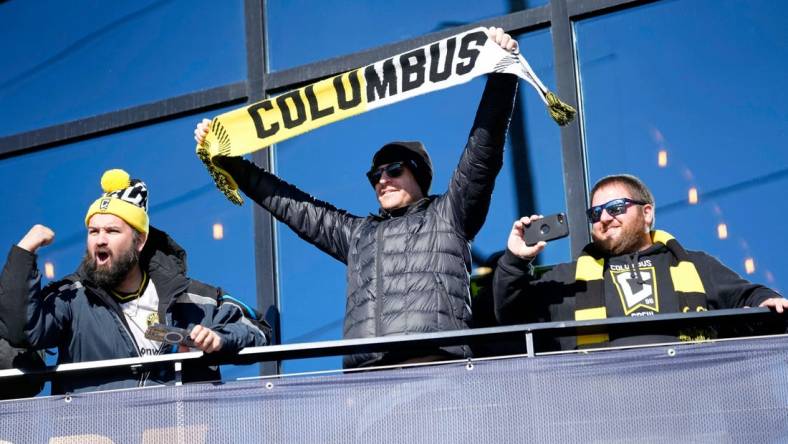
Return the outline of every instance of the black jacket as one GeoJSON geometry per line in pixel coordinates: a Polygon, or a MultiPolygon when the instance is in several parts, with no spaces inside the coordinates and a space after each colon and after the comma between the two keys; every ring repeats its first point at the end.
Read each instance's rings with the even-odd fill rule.
{"type": "MultiPolygon", "coordinates": [[[[390,213],[385,211],[366,217],[355,216],[313,197],[246,161],[236,158],[223,159],[221,164],[234,178],[243,192],[296,232],[302,238],[347,265],[347,298],[344,325],[344,338],[357,338],[462,329],[467,328],[471,315],[469,287],[470,243],[483,224],[488,210],[496,176],[502,167],[504,143],[517,86],[517,77],[498,73],[489,77],[466,147],[445,194],[422,199],[409,207],[390,213]]],[[[367,366],[384,362],[382,353],[345,356],[344,367],[367,366]]],[[[444,350],[454,356],[468,356],[468,349],[453,348],[444,350]]],[[[387,356],[385,361],[396,362],[414,356],[387,356]]]]}
{"type": "MultiPolygon", "coordinates": [[[[576,294],[583,291],[584,283],[575,281],[576,262],[559,264],[538,277],[528,261],[521,259],[507,250],[498,263],[493,284],[496,318],[502,323],[509,324],[574,320],[576,294]]],[[[606,308],[609,317],[647,315],[653,313],[674,313],[679,311],[679,305],[673,288],[669,270],[673,254],[662,244],[657,244],[640,253],[606,258],[604,270],[606,308]],[[630,291],[629,300],[621,283],[615,283],[611,273],[611,265],[617,276],[623,269],[626,274],[619,278],[625,280],[636,270],[657,290],[652,290],[653,300],[639,298],[630,291]],[[639,303],[657,308],[638,308],[639,303]]],[[[696,268],[705,289],[708,310],[758,306],[763,300],[781,296],[766,287],[747,281],[706,253],[694,251],[687,251],[689,258],[696,268]]],[[[666,335],[658,337],[611,337],[611,345],[628,345],[646,342],[662,342],[677,339],[666,335]]],[[[539,344],[543,347],[570,350],[576,348],[576,337],[560,337],[558,343],[551,342],[539,344]]]]}
{"type": "MultiPolygon", "coordinates": [[[[24,323],[24,315],[14,314],[14,304],[5,295],[12,294],[26,293],[27,283],[24,279],[16,279],[12,272],[13,265],[10,260],[11,252],[0,277],[0,371],[14,368],[27,369],[36,369],[44,367],[44,363],[41,353],[25,347],[24,335],[12,335],[13,332],[21,333],[24,323]]],[[[32,378],[20,376],[0,380],[0,399],[31,397],[39,393],[43,386],[43,382],[32,378]]]]}
{"type": "MultiPolygon", "coordinates": [[[[58,364],[76,362],[138,357],[138,349],[120,305],[103,289],[93,284],[82,269],[60,281],[53,282],[44,288],[40,289],[40,276],[35,265],[35,255],[13,246],[2,279],[15,282],[12,293],[0,294],[7,304],[2,318],[11,331],[9,335],[13,340],[37,349],[58,347],[58,364]],[[24,325],[18,319],[27,319],[24,325]]],[[[265,322],[253,322],[259,315],[225,295],[221,290],[186,277],[186,253],[166,234],[152,227],[140,258],[140,263],[156,286],[159,299],[158,316],[161,323],[189,329],[198,324],[211,328],[222,337],[222,353],[233,353],[246,346],[266,345],[265,322]]],[[[173,374],[169,369],[151,374],[133,372],[96,376],[65,378],[53,383],[53,393],[74,392],[101,389],[111,389],[165,383],[173,380],[173,374]]],[[[218,368],[184,368],[184,381],[219,379],[218,368]]],[[[176,352],[176,347],[163,345],[160,353],[176,352]]]]}
{"type": "MultiPolygon", "coordinates": [[[[4,339],[0,337],[0,370],[5,370],[14,368],[21,369],[39,369],[45,366],[41,353],[30,349],[13,347],[4,339]]],[[[39,393],[43,387],[43,381],[34,377],[24,376],[13,376],[0,379],[0,400],[18,398],[33,397],[39,393]]]]}

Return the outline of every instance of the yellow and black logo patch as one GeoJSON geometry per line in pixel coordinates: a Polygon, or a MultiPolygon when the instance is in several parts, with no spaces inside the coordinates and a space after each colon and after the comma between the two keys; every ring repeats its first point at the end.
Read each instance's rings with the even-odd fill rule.
{"type": "Polygon", "coordinates": [[[615,287],[619,295],[625,315],[628,316],[636,312],[659,312],[659,301],[655,271],[655,267],[644,267],[639,268],[641,283],[637,278],[632,276],[631,270],[610,270],[611,276],[615,287]]]}
{"type": "Polygon", "coordinates": [[[103,211],[107,210],[111,201],[111,198],[103,198],[100,203],[99,209],[103,211]]]}
{"type": "Polygon", "coordinates": [[[159,321],[158,313],[154,312],[150,314],[149,314],[146,320],[147,326],[149,327],[160,322],[159,321]]]}

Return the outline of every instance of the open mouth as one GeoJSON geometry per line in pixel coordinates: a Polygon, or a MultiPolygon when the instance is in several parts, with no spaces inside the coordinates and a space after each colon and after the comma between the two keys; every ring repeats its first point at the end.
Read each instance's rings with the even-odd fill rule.
{"type": "Polygon", "coordinates": [[[98,265],[102,265],[106,263],[109,259],[111,255],[110,254],[109,252],[105,251],[100,251],[96,253],[96,261],[98,265]]]}

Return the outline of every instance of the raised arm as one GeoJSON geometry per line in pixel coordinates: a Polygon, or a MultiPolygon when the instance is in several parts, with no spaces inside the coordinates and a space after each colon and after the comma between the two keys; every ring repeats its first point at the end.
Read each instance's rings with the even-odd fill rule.
{"type": "Polygon", "coordinates": [[[67,303],[55,295],[58,285],[51,285],[42,290],[40,274],[36,266],[36,254],[40,248],[53,242],[55,234],[52,230],[42,225],[35,225],[16,246],[13,246],[0,279],[0,328],[5,328],[2,332],[11,344],[24,347],[45,348],[55,346],[60,338],[68,311],[67,303]]]}
{"type": "Polygon", "coordinates": [[[545,249],[547,243],[543,240],[532,246],[525,245],[525,230],[531,223],[542,218],[540,214],[514,220],[507,242],[507,248],[503,256],[499,259],[493,279],[493,295],[496,319],[500,322],[506,324],[529,322],[544,322],[571,319],[562,307],[566,297],[577,291],[574,281],[574,264],[559,264],[542,273],[537,273],[531,263],[535,257],[545,249]]]}
{"type": "Polygon", "coordinates": [[[517,77],[509,74],[489,74],[485,88],[467,144],[456,169],[450,181],[448,190],[439,203],[441,212],[452,220],[455,226],[467,239],[472,240],[483,225],[488,211],[496,177],[502,167],[504,143],[513,107],[517,86],[517,77]]]}
{"type": "MultiPolygon", "coordinates": [[[[300,237],[316,246],[341,262],[346,263],[350,236],[353,228],[361,219],[335,207],[329,203],[319,200],[248,161],[237,157],[216,158],[218,165],[230,174],[244,193],[268,211],[279,221],[286,224],[300,237]]],[[[195,140],[200,144],[207,133],[210,122],[206,118],[195,129],[195,140]]]]}
{"type": "Polygon", "coordinates": [[[54,238],[54,233],[48,228],[42,225],[34,225],[22,239],[10,250],[0,278],[0,336],[16,346],[25,346],[27,342],[24,330],[27,318],[27,299],[40,289],[40,277],[36,265],[36,252],[43,246],[50,244],[54,238]]]}
{"type": "MultiPolygon", "coordinates": [[[[454,226],[469,240],[473,239],[481,228],[488,212],[495,179],[502,166],[505,139],[514,104],[517,88],[517,77],[509,74],[489,74],[487,81],[465,149],[450,182],[448,190],[438,203],[440,211],[453,222],[454,226]]],[[[516,53],[519,49],[518,42],[500,28],[490,27],[487,32],[489,38],[505,50],[516,53]]]]}

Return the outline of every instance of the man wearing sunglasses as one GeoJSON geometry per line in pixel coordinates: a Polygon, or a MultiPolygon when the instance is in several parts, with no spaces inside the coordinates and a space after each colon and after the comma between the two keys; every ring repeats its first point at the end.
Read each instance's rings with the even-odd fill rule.
{"type": "MultiPolygon", "coordinates": [[[[603,178],[594,185],[591,194],[592,205],[586,212],[592,227],[592,243],[585,247],[576,262],[556,265],[539,277],[530,263],[547,246],[544,241],[528,247],[524,241],[523,230],[542,216],[523,217],[515,222],[509,237],[506,251],[498,263],[493,286],[496,316],[501,323],[516,323],[600,319],[617,316],[647,316],[660,313],[687,312],[754,306],[767,306],[780,313],[788,308],[788,301],[770,289],[747,281],[706,253],[686,250],[669,233],[653,229],[655,218],[655,205],[652,193],[642,181],[632,175],[614,175],[603,178]]],[[[604,334],[582,335],[560,338],[557,343],[539,344],[548,348],[571,349],[584,346],[625,345],[682,340],[698,339],[715,332],[680,332],[676,335],[614,337],[604,334]]]]}
{"type": "MultiPolygon", "coordinates": [[[[421,142],[398,141],[386,144],[375,153],[367,177],[380,206],[379,214],[366,217],[355,216],[316,199],[273,175],[240,158],[219,159],[221,167],[231,174],[243,192],[313,245],[347,265],[347,298],[344,326],[344,338],[359,338],[465,329],[471,317],[469,283],[470,259],[470,243],[485,221],[495,180],[503,161],[503,148],[517,87],[517,77],[507,74],[491,74],[488,79],[466,147],[444,195],[428,195],[433,173],[431,159],[421,142]]],[[[345,368],[435,360],[448,357],[463,357],[471,354],[465,346],[440,349],[384,354],[373,353],[345,356],[345,368]]],[[[517,51],[517,42],[499,28],[489,28],[490,38],[507,51],[517,51]]],[[[194,133],[199,144],[205,136],[209,122],[203,121],[194,133]]]]}

